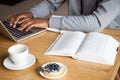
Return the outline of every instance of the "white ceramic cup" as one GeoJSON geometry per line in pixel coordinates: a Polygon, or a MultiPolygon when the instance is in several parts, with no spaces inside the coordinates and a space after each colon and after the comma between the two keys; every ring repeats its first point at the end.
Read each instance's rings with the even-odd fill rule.
{"type": "Polygon", "coordinates": [[[9,47],[8,51],[10,60],[16,65],[25,65],[27,62],[28,52],[29,54],[28,50],[28,47],[26,45],[22,44],[17,44],[15,45],[14,45],[10,47],[9,47]]]}

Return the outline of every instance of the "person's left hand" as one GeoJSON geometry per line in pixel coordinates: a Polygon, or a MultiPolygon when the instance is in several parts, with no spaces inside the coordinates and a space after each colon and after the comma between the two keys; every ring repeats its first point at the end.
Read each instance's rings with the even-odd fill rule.
{"type": "Polygon", "coordinates": [[[49,19],[45,18],[32,18],[30,19],[29,19],[26,21],[20,24],[22,25],[17,29],[20,30],[21,30],[21,31],[25,29],[27,31],[28,31],[34,27],[39,28],[48,28],[49,23],[49,19]]]}

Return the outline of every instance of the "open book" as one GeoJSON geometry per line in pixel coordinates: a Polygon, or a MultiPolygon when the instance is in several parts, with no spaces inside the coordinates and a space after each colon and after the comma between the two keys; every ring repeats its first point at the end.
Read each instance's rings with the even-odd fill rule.
{"type": "Polygon", "coordinates": [[[99,63],[111,65],[113,65],[116,57],[117,51],[118,46],[119,48],[119,42],[112,37],[112,36],[105,34],[97,32],[91,32],[87,34],[86,34],[82,32],[64,32],[64,33],[59,35],[56,39],[51,45],[45,53],[45,54],[49,55],[64,56],[71,56],[71,57],[76,59],[81,60],[89,61],[99,63]]]}

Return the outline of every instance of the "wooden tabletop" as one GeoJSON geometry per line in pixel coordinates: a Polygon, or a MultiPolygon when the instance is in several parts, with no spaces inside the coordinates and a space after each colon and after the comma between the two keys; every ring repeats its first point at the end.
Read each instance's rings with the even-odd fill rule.
{"type": "MultiPolygon", "coordinates": [[[[67,74],[63,77],[56,80],[114,80],[115,76],[120,65],[120,49],[118,52],[115,62],[114,66],[112,66],[100,64],[84,61],[78,60],[76,60],[70,57],[62,57],[52,56],[44,55],[44,53],[53,41],[54,41],[58,34],[54,32],[46,31],[42,33],[33,37],[29,38],[17,43],[12,41],[9,39],[1,35],[0,36],[0,80],[48,80],[39,75],[38,71],[37,70],[38,66],[41,65],[46,64],[44,63],[55,61],[60,62],[66,65],[68,69],[67,74]],[[15,71],[14,71],[7,69],[3,66],[3,62],[4,60],[8,55],[8,51],[7,51],[9,47],[15,44],[16,44],[20,43],[27,45],[29,47],[29,51],[31,55],[32,54],[39,60],[39,64],[37,60],[31,67],[30,67],[26,69],[15,71]]],[[[114,36],[113,37],[119,41],[120,41],[120,30],[110,29],[106,29],[101,32],[114,36]]]]}

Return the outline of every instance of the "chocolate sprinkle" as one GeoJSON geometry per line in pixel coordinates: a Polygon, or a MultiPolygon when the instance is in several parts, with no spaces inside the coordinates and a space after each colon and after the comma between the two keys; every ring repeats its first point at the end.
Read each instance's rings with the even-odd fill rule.
{"type": "Polygon", "coordinates": [[[51,64],[47,64],[44,68],[45,71],[49,73],[52,72],[59,72],[61,68],[57,63],[49,63],[51,64]]]}

